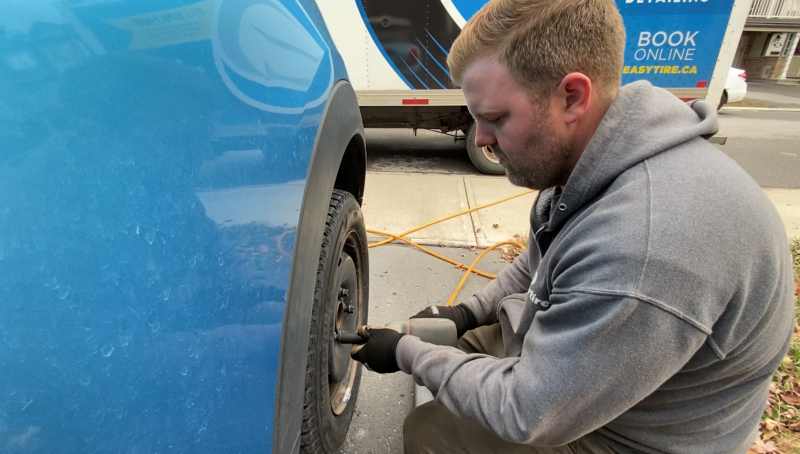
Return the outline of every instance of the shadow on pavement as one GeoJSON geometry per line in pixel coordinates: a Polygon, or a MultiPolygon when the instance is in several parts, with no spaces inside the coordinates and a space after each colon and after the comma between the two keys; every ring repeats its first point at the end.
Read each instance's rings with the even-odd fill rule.
{"type": "MultiPolygon", "coordinates": [[[[464,141],[455,142],[453,137],[425,130],[418,130],[416,138],[412,130],[398,129],[367,129],[366,134],[368,161],[368,172],[438,173],[443,174],[483,175],[472,164],[467,154],[464,141]]],[[[459,132],[459,140],[463,136],[459,132]]]]}

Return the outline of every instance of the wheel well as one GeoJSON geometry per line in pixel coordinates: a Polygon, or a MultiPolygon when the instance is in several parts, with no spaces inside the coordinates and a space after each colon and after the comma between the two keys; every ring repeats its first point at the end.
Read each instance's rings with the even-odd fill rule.
{"type": "Polygon", "coordinates": [[[355,197],[359,204],[361,204],[364,191],[366,168],[366,155],[364,137],[358,134],[351,139],[346,148],[340,164],[334,185],[334,189],[338,189],[346,191],[350,193],[355,197]]]}

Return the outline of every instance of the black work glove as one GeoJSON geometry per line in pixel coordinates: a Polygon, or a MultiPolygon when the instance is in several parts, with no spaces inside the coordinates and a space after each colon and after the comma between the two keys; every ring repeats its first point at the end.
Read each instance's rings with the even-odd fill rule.
{"type": "Polygon", "coordinates": [[[431,306],[409,318],[443,318],[452,320],[455,323],[457,331],[457,337],[459,338],[467,331],[477,328],[477,321],[473,313],[468,307],[463,304],[453,306],[431,306]]]}
{"type": "Polygon", "coordinates": [[[381,374],[398,372],[400,370],[396,360],[396,348],[401,338],[405,335],[389,328],[378,328],[363,326],[358,327],[358,334],[367,339],[366,343],[362,345],[354,345],[351,349],[351,357],[355,360],[363,363],[367,369],[381,374]]]}

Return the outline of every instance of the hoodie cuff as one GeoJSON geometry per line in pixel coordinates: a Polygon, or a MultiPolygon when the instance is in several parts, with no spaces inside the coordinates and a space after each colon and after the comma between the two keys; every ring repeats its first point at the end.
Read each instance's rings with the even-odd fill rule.
{"type": "Polygon", "coordinates": [[[460,303],[459,305],[463,306],[471,311],[476,326],[471,329],[487,324],[487,320],[490,319],[489,314],[485,313],[483,307],[475,295],[460,303]]]}
{"type": "Polygon", "coordinates": [[[397,364],[400,370],[408,374],[412,374],[412,367],[413,361],[416,355],[424,351],[428,348],[432,347],[432,344],[429,344],[422,341],[417,337],[412,335],[406,335],[401,338],[395,351],[397,364]]]}

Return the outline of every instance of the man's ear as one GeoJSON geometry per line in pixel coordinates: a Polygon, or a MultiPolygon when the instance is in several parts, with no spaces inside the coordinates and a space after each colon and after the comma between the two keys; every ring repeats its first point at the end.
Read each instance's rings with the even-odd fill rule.
{"type": "Polygon", "coordinates": [[[593,92],[593,85],[590,79],[586,75],[576,72],[568,74],[563,78],[556,91],[556,94],[559,101],[559,106],[563,109],[562,113],[565,123],[570,124],[578,122],[588,110],[590,105],[593,92]]]}

